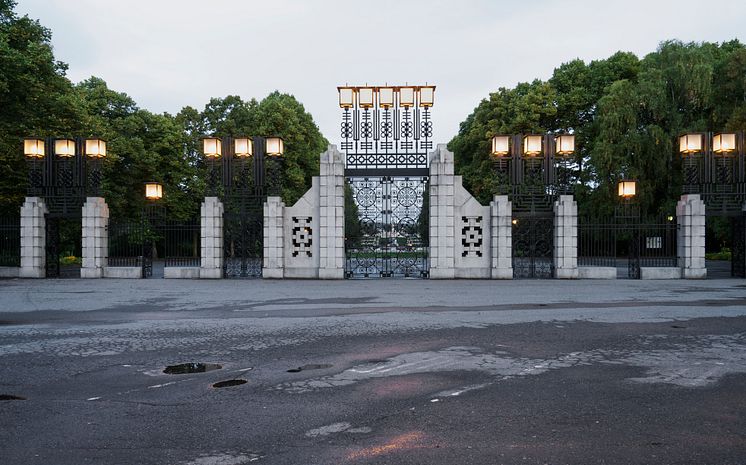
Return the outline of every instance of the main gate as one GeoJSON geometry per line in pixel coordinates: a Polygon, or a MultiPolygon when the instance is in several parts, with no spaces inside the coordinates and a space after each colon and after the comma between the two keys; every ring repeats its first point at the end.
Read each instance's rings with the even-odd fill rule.
{"type": "Polygon", "coordinates": [[[229,278],[254,278],[262,276],[263,251],[263,208],[259,205],[252,205],[243,209],[228,209],[224,214],[223,221],[224,277],[229,278]]]}
{"type": "Polygon", "coordinates": [[[546,215],[518,215],[513,219],[512,236],[512,264],[515,278],[540,278],[545,279],[552,278],[554,274],[553,252],[554,248],[554,216],[546,215]]]}
{"type": "Polygon", "coordinates": [[[340,105],[343,109],[341,129],[341,148],[346,157],[345,214],[345,278],[427,278],[429,274],[429,251],[428,152],[433,148],[430,109],[433,103],[435,86],[367,87],[339,87],[340,105]]]}

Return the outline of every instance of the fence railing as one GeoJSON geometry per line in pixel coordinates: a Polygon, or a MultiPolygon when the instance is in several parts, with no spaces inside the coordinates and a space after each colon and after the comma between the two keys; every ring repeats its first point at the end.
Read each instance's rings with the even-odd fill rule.
{"type": "Polygon", "coordinates": [[[110,222],[108,226],[108,256],[107,265],[111,267],[143,267],[144,244],[146,233],[146,229],[143,223],[139,221],[133,221],[131,222],[110,222]]]}
{"type": "Polygon", "coordinates": [[[20,218],[16,217],[0,217],[0,266],[16,267],[20,267],[21,255],[20,226],[20,218]]]}
{"type": "Polygon", "coordinates": [[[640,265],[643,267],[673,267],[678,266],[677,251],[677,226],[675,222],[666,219],[664,222],[648,223],[639,225],[639,237],[640,265]]]}
{"type": "Polygon", "coordinates": [[[199,220],[188,222],[167,222],[156,229],[162,238],[165,263],[165,267],[196,267],[200,266],[200,255],[201,249],[200,236],[201,230],[199,220]]]}

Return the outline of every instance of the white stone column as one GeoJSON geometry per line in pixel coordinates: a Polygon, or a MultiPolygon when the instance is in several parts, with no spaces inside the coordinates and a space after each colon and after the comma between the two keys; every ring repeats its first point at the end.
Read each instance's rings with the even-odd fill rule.
{"type": "Polygon", "coordinates": [[[429,275],[431,279],[455,279],[455,244],[454,159],[453,153],[448,151],[445,144],[438,144],[435,151],[430,154],[430,254],[430,270],[429,275]]]}
{"type": "Polygon", "coordinates": [[[701,279],[706,278],[707,272],[705,262],[705,205],[699,194],[682,195],[676,207],[678,228],[677,233],[677,249],[678,263],[681,270],[682,277],[688,279],[701,279]]]}
{"type": "Polygon", "coordinates": [[[577,204],[574,200],[572,195],[561,195],[558,200],[554,203],[554,246],[553,257],[555,268],[555,277],[561,279],[577,279],[579,275],[577,259],[578,241],[578,227],[577,204]]]}
{"type": "Polygon", "coordinates": [[[82,257],[81,278],[102,278],[104,268],[107,264],[108,252],[108,232],[109,210],[104,198],[100,197],[88,197],[82,209],[82,257]]]}
{"type": "Polygon", "coordinates": [[[329,145],[328,150],[320,155],[319,198],[319,240],[320,248],[319,279],[343,279],[345,254],[344,247],[344,158],[334,145],[329,145]]]}
{"type": "Polygon", "coordinates": [[[27,278],[44,278],[46,274],[46,228],[45,215],[48,211],[43,199],[39,197],[26,197],[25,201],[21,209],[21,267],[19,276],[27,278]]]}
{"type": "Polygon", "coordinates": [[[264,219],[263,224],[263,261],[262,278],[284,278],[284,241],[283,232],[288,233],[284,227],[284,208],[285,206],[280,197],[276,196],[272,196],[267,198],[263,208],[264,219]]]}
{"type": "Polygon", "coordinates": [[[223,216],[224,208],[218,197],[206,197],[201,206],[201,257],[199,277],[209,279],[217,279],[222,278],[223,270],[223,216]]]}
{"type": "Polygon", "coordinates": [[[512,204],[507,195],[495,195],[492,202],[490,203],[491,215],[491,279],[513,279],[512,256],[512,204]]]}

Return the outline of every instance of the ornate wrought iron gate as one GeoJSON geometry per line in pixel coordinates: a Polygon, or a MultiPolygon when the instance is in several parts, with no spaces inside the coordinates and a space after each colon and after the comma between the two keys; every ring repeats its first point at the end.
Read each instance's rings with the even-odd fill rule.
{"type": "Polygon", "coordinates": [[[554,216],[546,216],[526,215],[516,217],[513,222],[512,233],[512,262],[514,278],[552,278],[554,273],[553,253],[554,223],[554,216]]]}
{"type": "Polygon", "coordinates": [[[346,278],[371,277],[406,277],[427,278],[429,271],[427,231],[427,216],[430,212],[422,210],[427,186],[427,177],[399,177],[383,176],[377,177],[348,178],[348,186],[351,190],[354,203],[347,206],[353,210],[346,214],[353,215],[346,232],[346,255],[345,274],[346,278]]]}
{"type": "Polygon", "coordinates": [[[79,217],[66,218],[49,214],[46,219],[46,236],[45,240],[46,254],[46,278],[80,278],[81,258],[82,252],[81,221],[79,217]]]}
{"type": "Polygon", "coordinates": [[[224,278],[257,278],[262,276],[263,256],[263,210],[259,205],[252,208],[236,212],[225,212],[224,217],[223,231],[224,263],[224,278]]]}

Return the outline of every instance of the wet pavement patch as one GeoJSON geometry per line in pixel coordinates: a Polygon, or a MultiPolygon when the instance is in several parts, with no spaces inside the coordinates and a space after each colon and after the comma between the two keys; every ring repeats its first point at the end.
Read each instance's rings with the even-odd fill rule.
{"type": "Polygon", "coordinates": [[[0,401],[20,400],[27,400],[25,397],[17,396],[16,395],[0,394],[0,401]]]}
{"type": "Polygon", "coordinates": [[[296,372],[315,370],[331,368],[334,365],[328,364],[308,364],[303,366],[295,368],[289,369],[288,368],[287,372],[292,373],[298,373],[296,372]]]}
{"type": "Polygon", "coordinates": [[[204,372],[222,369],[222,365],[217,364],[205,363],[186,363],[182,364],[167,366],[163,371],[163,373],[168,374],[183,374],[204,373],[204,372]]]}
{"type": "Polygon", "coordinates": [[[676,325],[671,325],[671,328],[676,329],[686,329],[686,326],[676,325]]]}
{"type": "Polygon", "coordinates": [[[227,380],[218,382],[213,384],[212,387],[215,388],[220,388],[236,386],[246,384],[248,380],[240,379],[230,379],[232,380],[227,380]]]}

